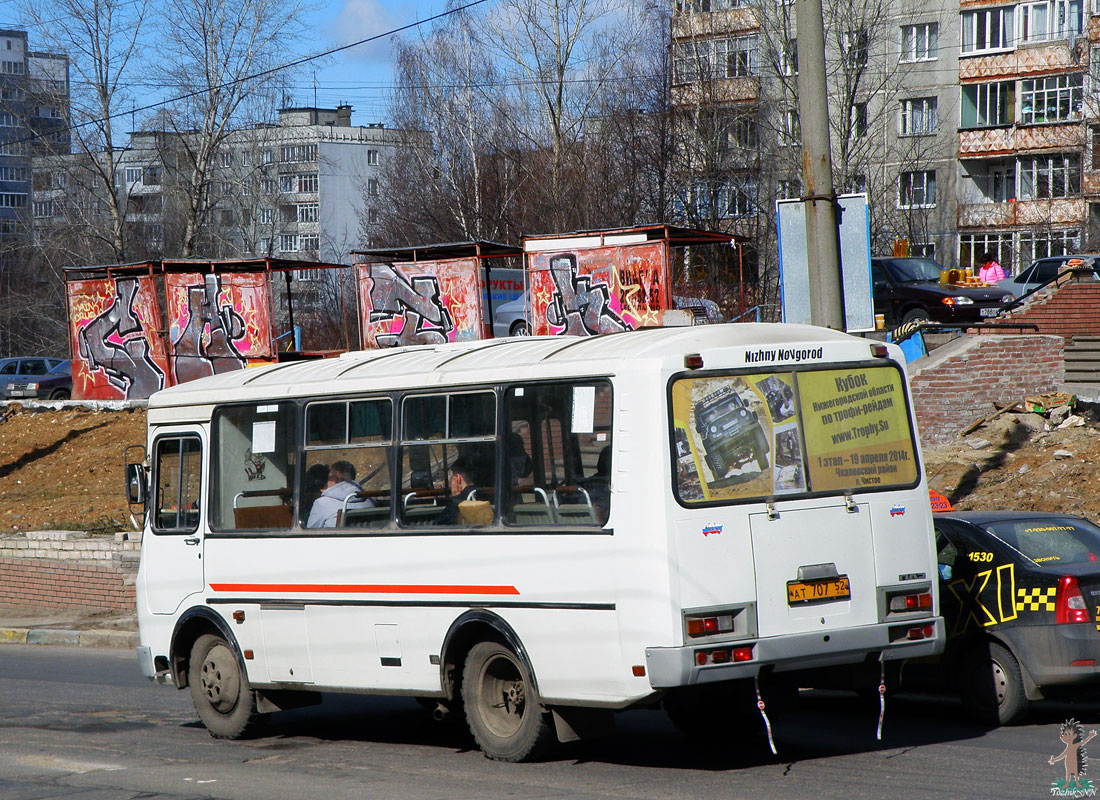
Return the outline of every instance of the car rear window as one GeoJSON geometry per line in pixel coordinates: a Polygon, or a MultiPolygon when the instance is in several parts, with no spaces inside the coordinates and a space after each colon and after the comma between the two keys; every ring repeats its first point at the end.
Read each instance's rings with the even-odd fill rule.
{"type": "Polygon", "coordinates": [[[1055,566],[1077,563],[1094,562],[1100,559],[1100,528],[1083,519],[1068,517],[1048,517],[1050,518],[1003,521],[985,524],[980,526],[1015,549],[1040,566],[1055,566]]]}

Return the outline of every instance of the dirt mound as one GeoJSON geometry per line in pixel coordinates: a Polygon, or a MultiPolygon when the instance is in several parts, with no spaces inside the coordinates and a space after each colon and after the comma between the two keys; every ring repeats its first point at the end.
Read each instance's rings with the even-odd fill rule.
{"type": "MultiPolygon", "coordinates": [[[[31,411],[13,403],[0,412],[0,530],[71,529],[102,533],[132,529],[123,493],[123,450],[127,445],[144,443],[146,414],[142,408],[128,411],[95,411],[76,409],[31,411]]],[[[1021,509],[1076,513],[1100,521],[1100,405],[1079,405],[1063,427],[1054,426],[1047,418],[1034,414],[1005,414],[954,443],[923,448],[929,486],[946,495],[958,509],[1021,509]]]]}
{"type": "Polygon", "coordinates": [[[24,409],[17,403],[0,408],[0,515],[0,530],[70,529],[104,533],[132,529],[123,492],[123,450],[127,445],[144,443],[146,414],[143,409],[123,411],[100,411],[72,408],[57,411],[24,409]]]}

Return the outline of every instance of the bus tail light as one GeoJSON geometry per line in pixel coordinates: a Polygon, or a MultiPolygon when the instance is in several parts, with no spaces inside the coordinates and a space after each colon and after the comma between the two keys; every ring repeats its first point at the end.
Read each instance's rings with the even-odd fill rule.
{"type": "Polygon", "coordinates": [[[1085,623],[1090,622],[1088,608],[1075,576],[1069,575],[1059,577],[1055,602],[1055,624],[1062,624],[1085,623]]]}
{"type": "Polygon", "coordinates": [[[922,627],[914,627],[909,629],[907,638],[910,640],[919,640],[931,638],[933,636],[935,628],[931,623],[922,627]]]}
{"type": "Polygon", "coordinates": [[[926,592],[917,594],[896,595],[890,598],[889,605],[890,612],[909,612],[930,610],[932,607],[932,594],[926,592]]]}
{"type": "Polygon", "coordinates": [[[698,650],[695,654],[696,665],[703,666],[714,664],[739,663],[753,660],[753,646],[743,646],[731,649],[727,647],[710,650],[698,650]]]}
{"type": "Polygon", "coordinates": [[[710,616],[692,616],[686,617],[686,629],[689,637],[694,638],[704,636],[709,636],[722,633],[731,633],[735,630],[733,614],[723,614],[710,616]]]}

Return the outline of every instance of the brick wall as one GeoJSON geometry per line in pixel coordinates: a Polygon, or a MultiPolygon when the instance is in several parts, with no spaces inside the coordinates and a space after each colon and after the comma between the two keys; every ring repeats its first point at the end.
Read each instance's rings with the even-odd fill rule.
{"type": "Polygon", "coordinates": [[[993,411],[993,401],[1013,402],[1031,394],[1057,390],[1063,382],[1064,370],[1063,351],[1064,339],[1057,335],[982,335],[963,337],[933,351],[929,356],[916,360],[909,365],[911,391],[922,441],[931,444],[950,441],[972,422],[993,411]]]}
{"type": "Polygon", "coordinates": [[[1037,293],[1022,306],[1011,314],[1006,321],[1038,324],[1038,333],[1055,335],[1067,338],[1078,335],[1100,336],[1100,281],[1070,281],[1058,286],[1051,286],[1037,293]]]}
{"type": "Polygon", "coordinates": [[[0,605],[55,608],[79,607],[132,610],[135,604],[134,589],[140,545],[139,534],[117,534],[113,537],[92,537],[78,532],[62,531],[47,531],[0,537],[0,605]]]}

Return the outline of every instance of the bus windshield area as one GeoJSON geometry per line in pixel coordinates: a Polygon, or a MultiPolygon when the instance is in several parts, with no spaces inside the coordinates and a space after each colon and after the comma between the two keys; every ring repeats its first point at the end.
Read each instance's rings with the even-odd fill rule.
{"type": "Polygon", "coordinates": [[[836,369],[690,376],[674,380],[671,387],[674,489],[680,502],[686,505],[859,490],[863,491],[910,486],[918,481],[918,463],[902,375],[894,366],[882,366],[836,369]]]}
{"type": "Polygon", "coordinates": [[[610,513],[612,390],[607,380],[551,382],[395,396],[248,404],[215,409],[213,429],[214,469],[210,518],[213,530],[330,529],[516,526],[603,526],[610,513]]]}

